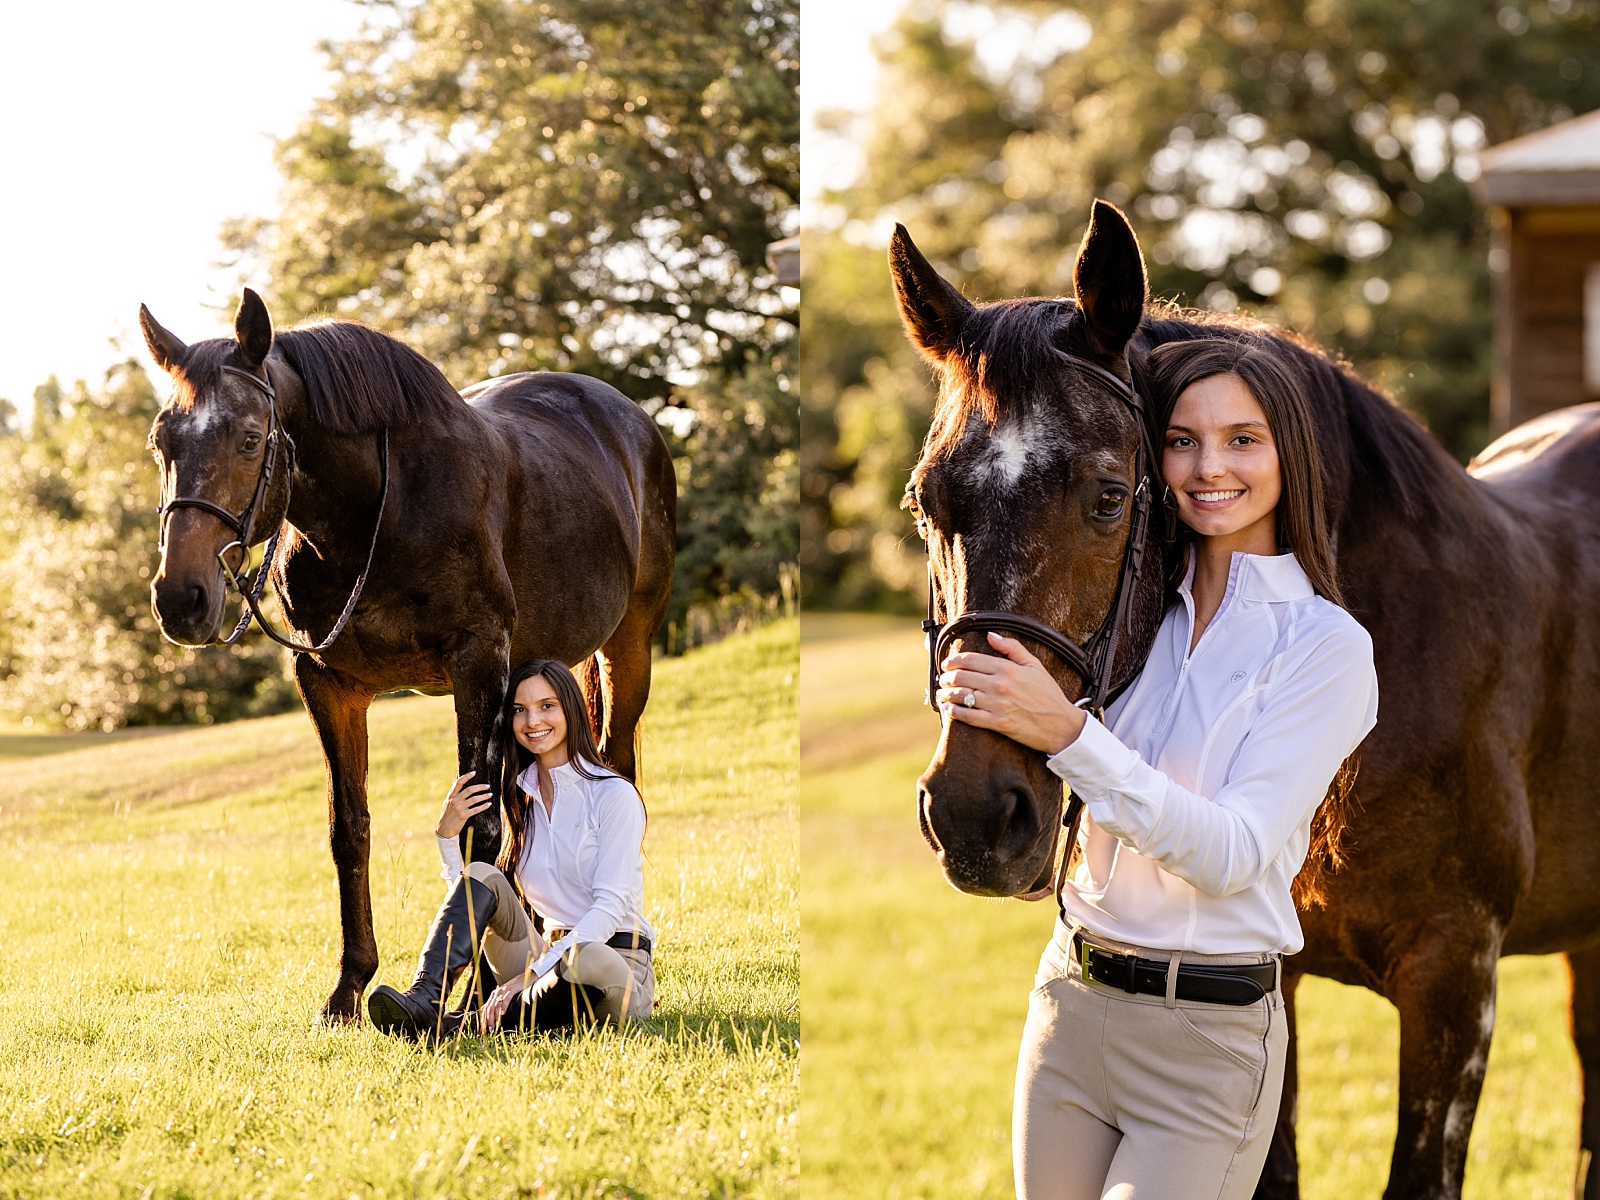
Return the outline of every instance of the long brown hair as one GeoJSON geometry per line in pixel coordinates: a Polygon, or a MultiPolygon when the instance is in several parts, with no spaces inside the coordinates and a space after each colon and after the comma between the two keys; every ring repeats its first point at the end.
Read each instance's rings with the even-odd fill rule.
{"type": "Polygon", "coordinates": [[[596,743],[592,720],[581,688],[570,669],[558,660],[534,659],[522,663],[511,672],[502,710],[502,769],[501,792],[508,828],[496,865],[522,894],[515,870],[521,860],[530,830],[529,810],[530,798],[517,781],[523,772],[535,762],[535,755],[516,740],[512,725],[518,687],[529,678],[543,676],[555,692],[565,720],[569,763],[582,778],[597,779],[615,774],[596,743]]]}
{"type": "MultiPolygon", "coordinates": [[[[1179,395],[1193,384],[1221,375],[1234,375],[1244,383],[1264,411],[1277,451],[1282,489],[1275,515],[1279,540],[1292,552],[1317,593],[1342,607],[1344,602],[1338,583],[1324,500],[1324,466],[1317,446],[1315,426],[1306,394],[1293,372],[1267,340],[1209,338],[1164,344],[1151,351],[1147,359],[1154,392],[1155,434],[1162,438],[1179,395]]],[[[1195,534],[1182,526],[1173,552],[1179,561],[1186,556],[1195,534]]]]}
{"type": "MultiPolygon", "coordinates": [[[[1321,596],[1343,607],[1325,509],[1322,459],[1316,443],[1315,425],[1305,393],[1290,368],[1266,340],[1209,338],[1161,345],[1147,358],[1154,388],[1156,433],[1163,436],[1180,393],[1204,379],[1232,373],[1243,381],[1265,413],[1277,450],[1282,491],[1276,511],[1278,540],[1291,550],[1315,589],[1321,596]]],[[[1339,767],[1311,821],[1308,854],[1290,889],[1300,909],[1325,906],[1328,878],[1345,864],[1345,836],[1356,800],[1354,788],[1359,765],[1354,753],[1339,767]]],[[[1192,546],[1194,533],[1181,526],[1172,566],[1177,567],[1192,546]]]]}

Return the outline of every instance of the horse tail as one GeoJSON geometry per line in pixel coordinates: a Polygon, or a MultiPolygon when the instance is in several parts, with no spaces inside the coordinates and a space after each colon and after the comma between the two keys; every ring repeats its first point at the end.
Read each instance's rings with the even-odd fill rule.
{"type": "Polygon", "coordinates": [[[590,715],[595,742],[603,755],[608,749],[612,703],[612,695],[609,665],[604,654],[598,650],[580,664],[577,674],[590,715]]]}
{"type": "Polygon", "coordinates": [[[1359,767],[1359,760],[1353,753],[1341,765],[1311,820],[1309,849],[1305,860],[1291,887],[1292,899],[1300,910],[1314,907],[1327,907],[1326,887],[1332,875],[1343,868],[1346,862],[1347,838],[1350,821],[1359,805],[1354,786],[1359,767]]]}

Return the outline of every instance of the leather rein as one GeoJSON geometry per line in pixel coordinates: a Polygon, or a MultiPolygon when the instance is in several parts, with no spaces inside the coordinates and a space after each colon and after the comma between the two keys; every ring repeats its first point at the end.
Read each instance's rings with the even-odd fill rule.
{"type": "MultiPolygon", "coordinates": [[[[1153,472],[1158,461],[1141,397],[1133,387],[1109,370],[1078,356],[1063,354],[1067,363],[1107,386],[1127,406],[1139,432],[1135,466],[1136,484],[1132,517],[1113,604],[1099,628],[1081,645],[1050,625],[1029,616],[1000,610],[964,612],[943,625],[937,619],[933,565],[930,557],[927,616],[922,624],[929,653],[927,705],[935,708],[940,666],[953,643],[964,634],[991,631],[1028,639],[1047,648],[1081,678],[1087,687],[1083,698],[1076,702],[1102,718],[1105,704],[1115,698],[1110,684],[1116,653],[1123,632],[1132,633],[1133,605],[1142,574],[1153,501],[1153,472]]],[[[1068,838],[1052,888],[1058,899],[1072,858],[1083,807],[1082,799],[1073,793],[1061,819],[1068,838]]],[[[1031,893],[1029,898],[1041,898],[1043,893],[1031,893]]]]}
{"type": "Polygon", "coordinates": [[[267,444],[255,491],[245,510],[237,515],[210,501],[197,497],[166,498],[157,510],[160,521],[159,550],[165,554],[169,517],[173,510],[186,507],[199,509],[215,517],[236,534],[234,539],[219,550],[216,557],[228,583],[240,593],[246,608],[232,633],[218,644],[232,645],[241,640],[253,618],[269,638],[297,653],[319,654],[330,648],[346,627],[362,594],[374,557],[389,487],[389,457],[388,430],[384,429],[379,448],[382,483],[378,513],[365,565],[340,615],[327,637],[313,647],[272,630],[259,605],[277,546],[287,522],[287,515],[268,540],[253,581],[246,573],[253,528],[276,471],[280,447],[286,447],[290,458],[290,486],[292,490],[293,442],[277,414],[275,390],[263,364],[263,375],[226,365],[221,369],[246,381],[266,395],[269,415],[267,444]],[[237,573],[228,565],[227,554],[237,547],[241,552],[241,565],[237,573]]]}

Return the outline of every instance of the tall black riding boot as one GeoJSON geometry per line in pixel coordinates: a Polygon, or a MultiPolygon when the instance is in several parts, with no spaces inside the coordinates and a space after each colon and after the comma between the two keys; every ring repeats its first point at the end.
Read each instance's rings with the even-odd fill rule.
{"type": "Polygon", "coordinates": [[[368,1015],[374,1026],[384,1032],[416,1037],[424,1036],[441,1027],[443,1006],[462,969],[472,962],[475,949],[497,907],[496,895],[488,886],[463,874],[441,907],[430,930],[411,986],[404,993],[388,986],[377,986],[368,998],[368,1015]]]}

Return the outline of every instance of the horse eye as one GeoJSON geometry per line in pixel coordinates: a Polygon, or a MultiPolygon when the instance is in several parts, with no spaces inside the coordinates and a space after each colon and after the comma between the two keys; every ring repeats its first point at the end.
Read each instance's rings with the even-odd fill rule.
{"type": "Polygon", "coordinates": [[[261,440],[258,434],[246,434],[241,440],[240,445],[240,450],[245,453],[252,453],[260,447],[261,440]]]}
{"type": "Polygon", "coordinates": [[[1126,500],[1127,494],[1122,488],[1108,488],[1102,492],[1095,506],[1095,516],[1103,518],[1114,518],[1120,515],[1126,500]]]}

